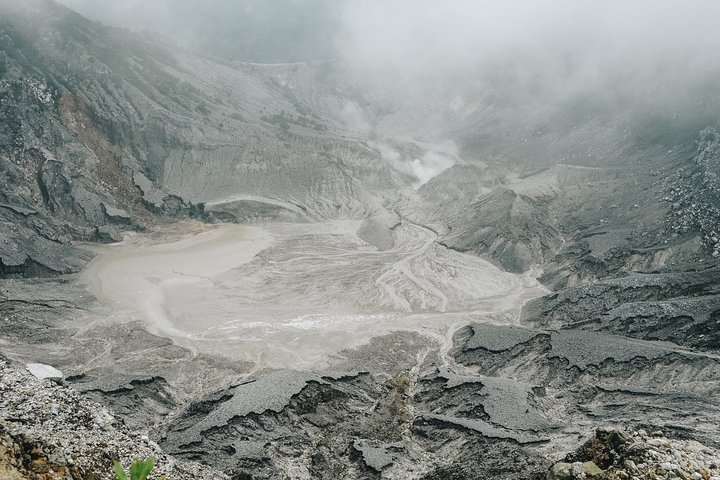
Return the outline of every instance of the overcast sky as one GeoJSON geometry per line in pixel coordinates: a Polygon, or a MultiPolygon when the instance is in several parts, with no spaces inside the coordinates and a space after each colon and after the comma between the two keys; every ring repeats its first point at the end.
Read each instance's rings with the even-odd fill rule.
{"type": "Polygon", "coordinates": [[[279,61],[285,49],[287,60],[309,60],[317,57],[338,56],[359,74],[369,77],[408,79],[426,75],[441,76],[494,67],[498,64],[512,62],[565,88],[603,82],[611,72],[625,71],[628,76],[650,79],[659,76],[697,76],[717,69],[720,63],[720,29],[716,26],[720,15],[720,2],[715,0],[445,0],[203,0],[62,0],[66,5],[94,18],[132,28],[154,30],[190,45],[194,44],[216,55],[236,56],[243,60],[279,61]]]}
{"type": "Polygon", "coordinates": [[[433,0],[349,0],[343,10],[341,34],[338,43],[343,56],[360,69],[402,75],[444,74],[511,61],[517,61],[550,77],[571,77],[574,82],[595,82],[609,71],[623,70],[651,75],[656,73],[681,74],[677,69],[686,69],[689,76],[717,68],[720,61],[720,29],[716,26],[720,13],[720,1],[623,0],[619,1],[559,0],[548,1],[526,0],[457,0],[440,2],[433,0]]]}

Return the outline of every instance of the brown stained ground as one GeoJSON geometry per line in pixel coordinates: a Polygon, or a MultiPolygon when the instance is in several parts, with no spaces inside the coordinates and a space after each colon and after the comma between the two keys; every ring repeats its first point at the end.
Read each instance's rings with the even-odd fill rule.
{"type": "Polygon", "coordinates": [[[131,170],[122,165],[121,158],[123,154],[131,155],[122,144],[114,145],[107,139],[107,132],[103,131],[102,124],[98,122],[89,102],[81,96],[65,92],[61,97],[58,108],[62,119],[66,126],[78,136],[82,143],[92,151],[97,159],[97,177],[101,187],[117,202],[117,207],[125,209],[140,226],[146,227],[160,223],[166,223],[143,207],[141,193],[134,183],[131,170]]]}
{"type": "Polygon", "coordinates": [[[20,436],[12,436],[0,426],[0,480],[23,480],[27,479],[38,480],[82,480],[95,478],[92,474],[88,473],[83,474],[77,467],[69,465],[56,459],[51,460],[52,455],[45,451],[43,446],[35,442],[30,441],[20,436]]]}

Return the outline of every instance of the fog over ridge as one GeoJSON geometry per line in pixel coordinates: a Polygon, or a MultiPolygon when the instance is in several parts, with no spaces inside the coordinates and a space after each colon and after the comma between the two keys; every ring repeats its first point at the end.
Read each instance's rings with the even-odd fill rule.
{"type": "Polygon", "coordinates": [[[712,21],[720,11],[718,3],[699,1],[682,3],[670,1],[604,2],[601,6],[593,2],[562,0],[550,2],[531,2],[520,0],[504,2],[461,0],[440,4],[429,0],[412,1],[394,0],[383,2],[350,0],[345,5],[338,45],[343,58],[361,75],[391,76],[406,81],[426,77],[446,77],[510,65],[522,74],[537,77],[548,89],[568,91],[595,87],[612,78],[652,81],[662,77],[674,81],[679,78],[718,71],[720,60],[716,54],[720,42],[720,36],[712,21]]]}
{"type": "MultiPolygon", "coordinates": [[[[160,0],[153,2],[126,0],[111,3],[86,0],[63,0],[64,4],[100,21],[132,28],[156,31],[189,45],[199,37],[215,38],[217,44],[233,39],[242,42],[244,32],[249,29],[274,35],[279,43],[305,42],[305,60],[326,56],[330,51],[349,64],[366,73],[383,72],[409,77],[425,74],[442,75],[516,59],[536,65],[541,64],[559,74],[580,72],[588,78],[610,68],[637,70],[656,68],[661,71],[670,64],[698,70],[716,68],[720,61],[714,53],[720,45],[720,35],[714,21],[720,13],[720,3],[704,0],[684,2],[669,0],[610,1],[602,3],[566,0],[541,1],[515,0],[500,2],[485,0],[457,0],[442,3],[431,0],[345,0],[334,2],[323,0],[286,0],[271,2],[214,0],[202,3],[160,0]],[[318,37],[312,43],[307,40],[312,35],[318,37]]],[[[269,46],[257,44],[250,47],[260,50],[269,46]]]]}

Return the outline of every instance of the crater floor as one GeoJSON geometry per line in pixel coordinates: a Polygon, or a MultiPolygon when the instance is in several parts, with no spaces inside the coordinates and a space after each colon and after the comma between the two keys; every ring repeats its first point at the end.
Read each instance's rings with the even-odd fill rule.
{"type": "Polygon", "coordinates": [[[475,320],[507,325],[517,322],[523,302],[546,293],[532,276],[507,273],[484,260],[446,248],[436,243],[434,231],[405,221],[395,228],[395,245],[390,250],[378,250],[356,236],[361,222],[345,220],[310,224],[281,223],[258,226],[186,224],[185,238],[178,238],[177,226],[168,232],[134,235],[117,244],[93,248],[98,255],[80,277],[97,298],[111,306],[115,319],[143,320],[151,331],[198,351],[220,353],[231,357],[254,362],[257,368],[327,368],[333,353],[363,344],[373,337],[395,330],[416,331],[443,342],[460,326],[475,320]]]}

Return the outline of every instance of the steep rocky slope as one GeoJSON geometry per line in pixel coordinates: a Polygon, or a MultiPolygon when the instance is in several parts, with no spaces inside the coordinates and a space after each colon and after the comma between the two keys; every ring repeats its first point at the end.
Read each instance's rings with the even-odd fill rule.
{"type": "MultiPolygon", "coordinates": [[[[88,399],[104,404],[124,421],[111,424],[124,446],[136,440],[126,428],[148,432],[167,454],[208,464],[225,473],[199,472],[200,478],[542,478],[591,459],[604,470],[619,467],[585,451],[566,457],[570,465],[552,466],[602,425],[626,424],[661,431],[679,446],[689,436],[717,450],[720,394],[720,268],[717,257],[718,146],[716,105],[711,87],[695,96],[678,93],[666,106],[655,105],[651,88],[630,105],[602,97],[603,103],[573,99],[553,104],[516,96],[518,85],[506,77],[439,86],[423,98],[356,86],[333,62],[262,65],[213,60],[154,39],[93,23],[49,0],[0,1],[0,231],[0,350],[13,360],[49,363],[62,369],[75,391],[40,383],[3,363],[3,381],[10,399],[2,414],[33,405],[25,386],[85,413],[95,408],[88,399]],[[340,314],[347,304],[404,326],[331,355],[323,371],[265,370],[261,352],[255,361],[237,361],[206,347],[207,353],[149,332],[150,320],[91,296],[71,273],[84,269],[94,250],[77,242],[119,242],[124,231],[145,231],[142,241],[163,243],[206,230],[200,222],[281,222],[304,222],[303,226],[272,229],[276,245],[221,278],[202,278],[220,297],[196,287],[184,296],[199,310],[221,297],[245,306],[213,314],[233,320],[239,312],[260,321],[261,303],[278,304],[273,322],[319,306],[340,314]],[[481,256],[531,284],[538,275],[550,294],[498,311],[512,296],[503,291],[483,298],[484,262],[465,253],[481,256]],[[359,221],[351,235],[318,223],[325,220],[359,221]]],[[[46,436],[64,431],[33,430],[52,407],[20,422],[3,416],[2,446],[15,453],[39,444],[45,458],[54,445],[46,436]]],[[[100,466],[95,445],[79,453],[90,471],[100,466]]],[[[298,331],[313,324],[310,316],[291,319],[298,331]]],[[[10,464],[19,471],[28,467],[13,453],[10,464]]],[[[350,317],[354,328],[364,327],[365,317],[350,317]]],[[[158,450],[141,439],[142,455],[158,450]]],[[[302,334],[288,337],[285,354],[302,334]]],[[[259,332],[275,325],[256,321],[259,332]]],[[[164,281],[150,274],[148,286],[164,281]]]]}
{"type": "Polygon", "coordinates": [[[45,480],[58,479],[113,479],[114,475],[112,470],[113,460],[119,461],[126,469],[135,458],[157,457],[158,462],[155,471],[178,479],[227,478],[221,473],[193,463],[180,463],[162,453],[157,445],[150,441],[147,436],[130,432],[124,424],[104,407],[81,397],[75,390],[56,384],[60,380],[49,376],[41,369],[34,375],[22,365],[10,364],[4,357],[0,360],[0,477],[9,480],[18,480],[28,478],[45,480]]]}
{"type": "Polygon", "coordinates": [[[676,439],[667,438],[659,430],[648,434],[646,430],[629,431],[606,429],[599,429],[594,437],[566,457],[563,462],[556,463],[547,477],[551,480],[568,480],[586,478],[609,479],[642,478],[661,479],[674,478],[713,479],[718,477],[716,454],[713,450],[694,440],[676,439]]]}
{"type": "Polygon", "coordinates": [[[233,219],[283,218],[296,220],[353,216],[362,217],[383,210],[370,191],[392,189],[409,182],[380,159],[379,154],[357,140],[345,137],[334,122],[311,109],[284,81],[282,73],[249,65],[225,65],[139,38],[89,21],[52,1],[3,2],[1,91],[3,116],[2,181],[18,188],[2,190],[2,215],[13,234],[2,236],[4,274],[63,273],[77,270],[87,258],[68,246],[71,240],[118,241],[120,229],[149,227],[162,221],[160,217],[188,216],[233,219]],[[203,204],[212,205],[205,213],[203,204]]]}

